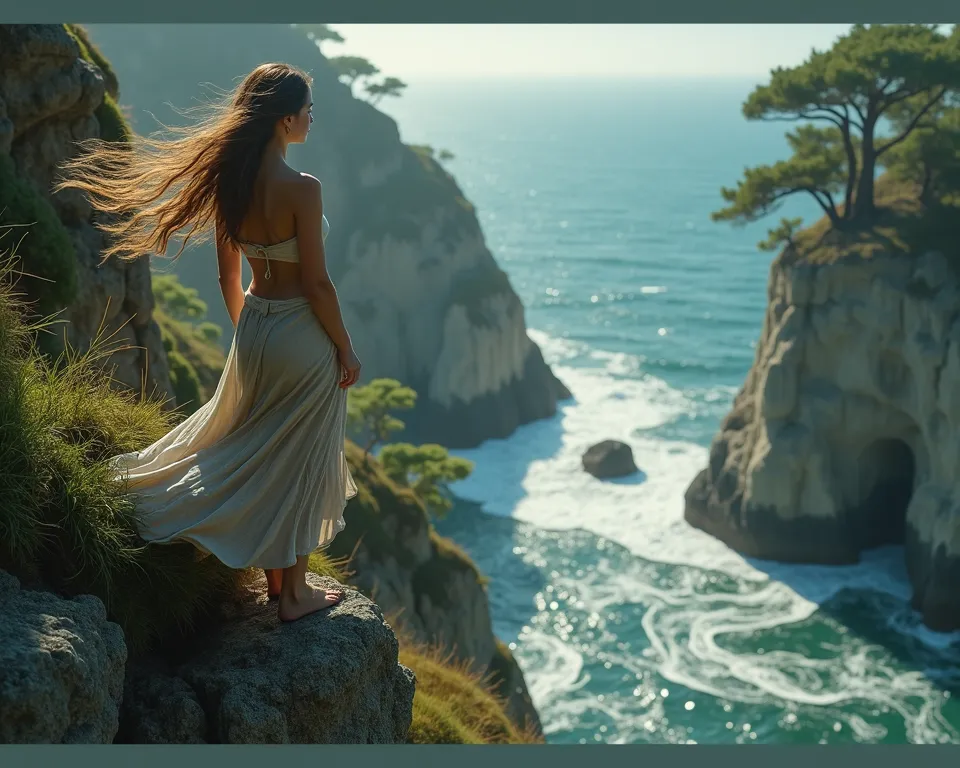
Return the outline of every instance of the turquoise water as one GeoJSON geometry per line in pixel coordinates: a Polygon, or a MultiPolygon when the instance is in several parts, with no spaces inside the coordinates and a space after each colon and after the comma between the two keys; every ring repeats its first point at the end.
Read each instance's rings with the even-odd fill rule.
{"type": "MultiPolygon", "coordinates": [[[[662,742],[735,743],[960,742],[960,645],[957,638],[924,631],[908,606],[909,590],[899,547],[875,551],[860,565],[848,568],[794,567],[747,561],[682,521],[682,493],[705,461],[710,441],[752,361],[763,314],[770,257],[754,247],[775,220],[744,228],[712,223],[708,214],[722,205],[719,189],[736,183],[744,167],[785,158],[784,124],[747,124],[738,109],[752,82],[412,83],[403,98],[382,106],[398,120],[404,140],[450,150],[456,157],[447,164],[477,208],[489,245],[524,302],[531,334],[576,398],[555,417],[461,454],[476,461],[475,474],[456,489],[464,501],[439,528],[464,546],[492,578],[490,593],[496,631],[515,650],[545,724],[550,743],[662,742]],[[587,446],[606,437],[630,442],[642,474],[625,481],[600,483],[581,471],[578,458],[587,446]]],[[[818,217],[813,203],[797,199],[777,215],[818,217]]]]}

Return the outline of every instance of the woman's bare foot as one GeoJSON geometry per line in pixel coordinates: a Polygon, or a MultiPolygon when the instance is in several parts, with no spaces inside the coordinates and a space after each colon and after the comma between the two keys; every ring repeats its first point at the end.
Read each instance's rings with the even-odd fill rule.
{"type": "Polygon", "coordinates": [[[283,573],[283,569],[264,569],[267,583],[267,593],[268,599],[274,599],[279,598],[282,589],[283,573]]]}
{"type": "Polygon", "coordinates": [[[288,622],[294,621],[312,613],[325,609],[337,604],[343,600],[344,596],[342,592],[317,589],[307,584],[302,588],[304,592],[289,594],[281,594],[278,609],[278,616],[281,621],[288,622]]]}

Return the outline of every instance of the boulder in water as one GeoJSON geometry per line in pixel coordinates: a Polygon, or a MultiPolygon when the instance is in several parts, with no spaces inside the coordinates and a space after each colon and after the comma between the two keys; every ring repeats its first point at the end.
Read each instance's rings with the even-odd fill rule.
{"type": "Polygon", "coordinates": [[[606,440],[591,447],[586,451],[582,458],[583,467],[587,472],[596,477],[602,479],[623,477],[633,474],[638,471],[630,446],[622,442],[614,440],[606,440]]]}

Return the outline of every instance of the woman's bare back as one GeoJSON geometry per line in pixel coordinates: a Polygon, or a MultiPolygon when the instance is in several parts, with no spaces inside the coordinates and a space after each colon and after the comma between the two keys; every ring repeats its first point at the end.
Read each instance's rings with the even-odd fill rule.
{"type": "MultiPolygon", "coordinates": [[[[284,164],[265,163],[256,180],[249,211],[240,231],[241,238],[244,242],[267,246],[290,240],[296,236],[297,229],[292,198],[302,183],[303,175],[284,164]]],[[[251,293],[269,299],[286,299],[302,295],[302,275],[299,263],[270,260],[270,277],[266,278],[267,264],[263,259],[246,257],[253,273],[253,281],[250,287],[251,293]]]]}

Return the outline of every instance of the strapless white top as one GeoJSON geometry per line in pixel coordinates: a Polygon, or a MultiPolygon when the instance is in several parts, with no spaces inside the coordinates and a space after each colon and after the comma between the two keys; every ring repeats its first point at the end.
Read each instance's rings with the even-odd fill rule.
{"type": "MultiPolygon", "coordinates": [[[[292,238],[272,245],[264,245],[246,242],[240,244],[242,250],[249,258],[263,258],[266,262],[265,278],[271,278],[270,261],[278,261],[292,263],[299,263],[299,253],[296,235],[292,238]]],[[[329,223],[325,215],[322,215],[322,239],[325,241],[330,229],[329,223]]]]}

